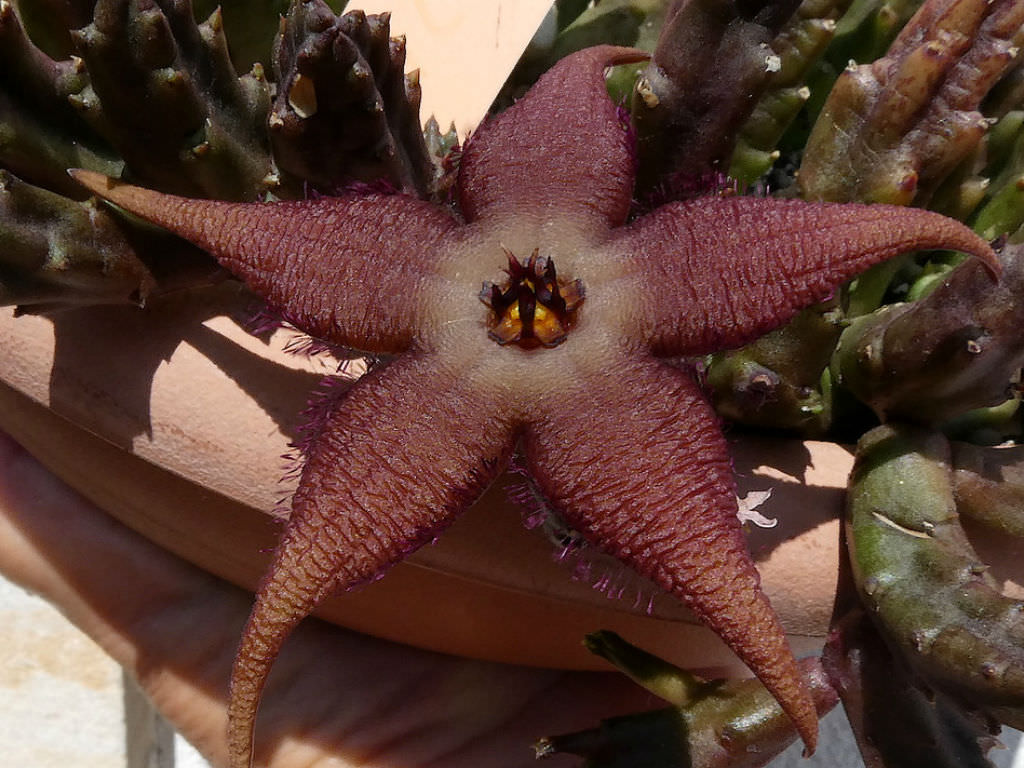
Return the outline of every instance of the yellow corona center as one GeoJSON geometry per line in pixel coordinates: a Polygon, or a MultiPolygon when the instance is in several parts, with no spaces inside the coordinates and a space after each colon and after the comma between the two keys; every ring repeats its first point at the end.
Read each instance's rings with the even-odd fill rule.
{"type": "Polygon", "coordinates": [[[489,336],[501,345],[514,343],[524,348],[553,347],[564,341],[575,320],[578,309],[583,302],[584,294],[581,280],[569,281],[558,278],[552,260],[539,257],[536,248],[525,265],[505,248],[508,260],[507,281],[501,286],[485,282],[480,298],[491,310],[487,323],[489,336]]]}

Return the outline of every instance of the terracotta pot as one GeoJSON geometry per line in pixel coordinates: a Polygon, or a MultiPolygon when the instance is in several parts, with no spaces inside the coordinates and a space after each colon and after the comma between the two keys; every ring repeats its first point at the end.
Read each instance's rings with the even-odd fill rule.
{"type": "MultiPolygon", "coordinates": [[[[288,493],[284,458],[311,392],[332,362],[284,352],[290,336],[281,330],[266,342],[243,331],[251,300],[235,283],[165,299],[147,309],[95,308],[69,311],[51,318],[15,317],[9,308],[0,315],[0,424],[55,472],[124,523],[165,548],[231,582],[253,589],[264,571],[279,528],[273,516],[288,493]]],[[[506,475],[433,546],[426,547],[371,586],[331,599],[319,613],[330,621],[380,637],[454,654],[524,664],[576,668],[601,666],[580,647],[582,634],[600,628],[614,629],[640,645],[690,667],[738,669],[732,653],[676,603],[648,586],[614,568],[607,573],[629,585],[622,596],[610,598],[585,579],[576,578],[543,531],[525,529],[522,510],[507,499],[508,486],[522,481],[506,475]]],[[[836,584],[841,503],[852,454],[837,444],[745,438],[734,442],[735,467],[741,492],[771,489],[772,497],[758,510],[779,522],[773,529],[752,528],[749,542],[769,593],[799,655],[817,650],[825,637],[836,584]]]]}

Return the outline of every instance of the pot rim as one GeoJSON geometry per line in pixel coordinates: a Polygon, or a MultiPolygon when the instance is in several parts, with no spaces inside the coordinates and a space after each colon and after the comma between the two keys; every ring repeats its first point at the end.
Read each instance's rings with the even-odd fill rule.
{"type": "MultiPolygon", "coordinates": [[[[12,359],[0,376],[0,425],[67,482],[114,516],[161,546],[218,576],[250,590],[256,588],[275,542],[281,495],[282,458],[311,384],[331,368],[324,359],[295,357],[285,350],[292,337],[279,331],[264,341],[243,330],[250,297],[235,283],[173,297],[149,308],[99,307],[69,311],[50,318],[0,314],[0,345],[12,359]]],[[[613,629],[654,652],[687,666],[736,672],[744,669],[725,646],[671,598],[655,596],[656,588],[631,575],[618,584],[624,597],[610,599],[553,558],[554,548],[539,531],[525,530],[522,511],[507,499],[507,487],[518,480],[508,474],[432,546],[425,547],[375,583],[329,600],[317,614],[335,623],[376,636],[448,653],[515,663],[568,668],[601,668],[604,664],[584,651],[579,640],[589,630],[613,629]]],[[[771,489],[772,496],[759,511],[779,521],[775,528],[750,530],[750,544],[768,592],[798,654],[818,651],[827,631],[838,574],[839,515],[852,453],[835,443],[744,437],[732,441],[739,493],[771,489]]]]}

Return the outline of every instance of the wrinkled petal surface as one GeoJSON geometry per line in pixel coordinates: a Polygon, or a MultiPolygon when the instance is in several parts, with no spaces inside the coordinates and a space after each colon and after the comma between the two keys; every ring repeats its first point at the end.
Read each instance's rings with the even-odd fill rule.
{"type": "Polygon", "coordinates": [[[627,361],[614,371],[615,377],[630,382],[629,388],[615,388],[611,377],[595,375],[568,385],[564,399],[552,399],[528,428],[523,443],[530,472],[556,510],[585,537],[679,599],[720,636],[768,687],[797,725],[808,748],[813,751],[818,726],[815,709],[772,608],[760,587],[760,579],[748,552],[739,521],[730,458],[716,418],[690,374],[654,361],[627,361]]]}
{"type": "Polygon", "coordinates": [[[437,246],[457,223],[437,206],[408,196],[374,194],[279,203],[234,203],[177,197],[123,184],[93,172],[75,171],[75,178],[96,194],[201,246],[306,333],[346,346],[377,353],[395,353],[407,348],[422,320],[425,287],[429,280],[437,246]]]}
{"type": "Polygon", "coordinates": [[[909,251],[932,248],[957,249],[984,259],[994,273],[999,271],[998,260],[987,243],[962,224],[932,212],[886,205],[820,204],[747,197],[708,197],[664,206],[617,232],[610,249],[620,258],[632,262],[638,296],[631,304],[640,322],[640,332],[659,355],[695,355],[740,346],[784,323],[801,309],[827,298],[836,286],[873,265],[909,251]]]}
{"type": "MultiPolygon", "coordinates": [[[[960,223],[920,210],[746,198],[707,198],[667,205],[627,226],[635,170],[631,135],[605,92],[604,67],[646,58],[632,49],[603,46],[572,54],[547,72],[522,100],[479,130],[462,155],[457,189],[464,225],[442,208],[412,198],[375,194],[265,205],[188,200],[154,193],[81,171],[75,177],[97,194],[202,246],[306,332],[349,347],[406,355],[365,377],[333,411],[311,446],[289,525],[250,618],[234,668],[230,707],[232,767],[248,767],[256,709],[267,672],[290,630],[328,594],[366,581],[438,534],[501,471],[521,430],[530,470],[557,510],[596,544],[682,600],[735,650],[780,701],[812,752],[817,738],[815,709],[761,586],[740,529],[729,455],[714,414],[690,374],[651,358],[655,355],[697,355],[741,345],[778,326],[861,270],[904,252],[924,248],[954,248],[981,257],[995,274],[999,265],[990,247],[960,223]],[[582,304],[564,319],[569,336],[554,350],[501,346],[487,338],[488,325],[507,318],[490,316],[479,296],[481,282],[496,284],[504,248],[519,258],[550,258],[582,304]]],[[[518,285],[515,311],[531,315],[541,298],[535,283],[518,285]]],[[[554,287],[543,286],[551,313],[554,287]]]]}
{"type": "Polygon", "coordinates": [[[460,512],[470,505],[506,466],[514,441],[514,426],[472,382],[472,377],[438,369],[435,357],[411,353],[363,378],[336,407],[312,448],[294,499],[291,518],[247,625],[233,671],[230,713],[230,736],[233,768],[248,768],[256,708],[265,678],[286,636],[324,597],[378,577],[385,569],[435,537],[460,512]]]}
{"type": "Polygon", "coordinates": [[[647,59],[647,53],[627,48],[600,45],[568,56],[543,75],[525,96],[500,115],[485,123],[468,143],[460,163],[459,184],[460,208],[468,221],[517,215],[530,217],[539,222],[553,216],[559,219],[571,218],[609,228],[623,223],[629,211],[634,179],[634,153],[631,137],[606,91],[604,75],[605,67],[647,59]]]}

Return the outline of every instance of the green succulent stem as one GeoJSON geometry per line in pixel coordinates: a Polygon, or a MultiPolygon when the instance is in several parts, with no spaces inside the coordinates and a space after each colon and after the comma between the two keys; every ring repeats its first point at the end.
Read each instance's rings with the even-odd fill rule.
{"type": "Polygon", "coordinates": [[[729,175],[742,183],[753,183],[771,168],[780,156],[777,146],[786,130],[811,98],[812,92],[806,82],[809,74],[833,39],[837,22],[849,5],[849,0],[803,0],[795,13],[769,44],[776,57],[772,60],[764,90],[757,104],[738,132],[729,167],[729,175]]]}
{"type": "Polygon", "coordinates": [[[323,0],[293,2],[274,44],[274,75],[279,87],[269,119],[274,158],[280,172],[285,196],[302,198],[312,189],[326,195],[339,192],[354,183],[385,182],[406,193],[427,197],[435,191],[436,173],[422,133],[419,113],[420,95],[418,73],[405,74],[405,40],[391,37],[389,14],[368,15],[356,10],[338,17],[323,0]]]}
{"type": "Polygon", "coordinates": [[[848,498],[847,533],[854,578],[862,600],[880,631],[901,658],[925,683],[1010,725],[1024,725],[1024,603],[1004,597],[971,546],[961,526],[953,477],[954,457],[949,443],[938,431],[887,424],[868,433],[860,440],[848,498]]]}
{"type": "Polygon", "coordinates": [[[698,698],[708,695],[718,687],[717,683],[710,683],[627,642],[614,632],[603,630],[586,635],[584,642],[585,647],[592,653],[608,661],[625,673],[635,682],[671,704],[683,706],[698,698]]]}
{"type": "MultiPolygon", "coordinates": [[[[797,739],[791,723],[768,691],[756,680],[703,679],[636,648],[614,633],[602,631],[587,636],[587,647],[620,668],[623,672],[655,694],[675,703],[672,707],[605,720],[595,729],[545,738],[535,745],[538,757],[548,757],[561,752],[584,756],[586,768],[757,768],[765,765],[797,739]]],[[[817,659],[805,659],[799,663],[813,694],[820,715],[830,710],[838,700],[817,659]]]]}
{"type": "Polygon", "coordinates": [[[156,279],[140,258],[119,221],[93,201],[79,202],[22,181],[5,170],[0,169],[0,271],[0,303],[17,303],[34,311],[65,303],[96,304],[143,304],[156,285],[156,279]]]}
{"type": "Polygon", "coordinates": [[[918,768],[923,765],[938,768],[995,768],[985,755],[999,743],[990,717],[979,711],[966,709],[960,702],[916,679],[901,660],[895,657],[862,608],[858,606],[835,620],[821,662],[837,688],[866,766],[873,768],[918,768]]]}
{"type": "Polygon", "coordinates": [[[923,205],[951,172],[977,148],[990,126],[979,110],[984,97],[1013,64],[1024,30],[1024,6],[1011,0],[961,0],[955,3],[925,2],[882,58],[869,64],[848,66],[839,78],[809,138],[797,182],[804,199],[923,205]]]}
{"type": "Polygon", "coordinates": [[[838,301],[833,300],[803,312],[787,325],[740,349],[716,354],[707,362],[706,379],[716,410],[726,418],[750,425],[795,431],[810,438],[825,435],[832,424],[833,408],[829,362],[842,331],[838,301]]]}
{"type": "Polygon", "coordinates": [[[1000,404],[1008,398],[1011,384],[1024,361],[1024,343],[1018,330],[1024,318],[1024,303],[1020,298],[1024,289],[1024,246],[1005,246],[999,254],[1005,268],[998,282],[985,270],[966,262],[944,275],[927,295],[912,303],[888,304],[869,314],[854,318],[843,332],[831,364],[833,376],[883,420],[897,418],[924,424],[941,424],[970,410],[1000,404]]]}
{"type": "Polygon", "coordinates": [[[651,60],[638,79],[632,103],[633,120],[637,130],[639,159],[638,186],[642,195],[677,173],[696,179],[713,172],[727,170],[739,127],[747,120],[777,67],[778,56],[769,45],[800,5],[798,0],[778,0],[749,7],[733,0],[692,0],[672,3],[651,60]],[[713,69],[715,77],[706,77],[713,69]]]}

